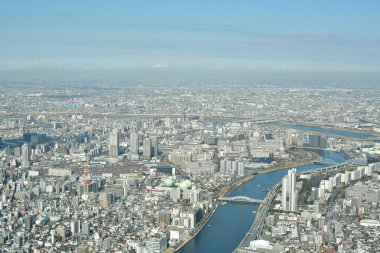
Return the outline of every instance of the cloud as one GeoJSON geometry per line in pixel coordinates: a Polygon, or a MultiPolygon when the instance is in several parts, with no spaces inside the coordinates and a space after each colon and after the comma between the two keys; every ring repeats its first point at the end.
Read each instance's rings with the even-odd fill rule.
{"type": "Polygon", "coordinates": [[[168,64],[158,63],[151,65],[151,67],[157,69],[167,68],[170,66],[168,64]]]}

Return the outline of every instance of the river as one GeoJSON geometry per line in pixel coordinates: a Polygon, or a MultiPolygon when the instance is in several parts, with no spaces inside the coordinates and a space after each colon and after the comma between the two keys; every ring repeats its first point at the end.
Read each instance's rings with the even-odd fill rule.
{"type": "Polygon", "coordinates": [[[353,132],[342,130],[334,129],[330,128],[326,128],[315,126],[311,126],[299,124],[278,123],[272,123],[272,125],[282,127],[290,128],[300,130],[316,132],[327,134],[338,135],[338,136],[355,138],[359,139],[378,138],[379,136],[363,133],[353,132]]]}
{"type": "MultiPolygon", "coordinates": [[[[195,252],[198,253],[210,253],[214,252],[223,253],[230,253],[236,248],[249,230],[255,218],[255,212],[259,205],[254,203],[253,205],[247,204],[229,203],[225,205],[220,205],[212,217],[198,235],[178,252],[185,253],[195,252]]],[[[227,196],[246,196],[263,200],[267,193],[266,190],[278,183],[287,172],[287,169],[256,175],[256,177],[230,192],[227,196]]],[[[278,126],[302,130],[317,132],[361,139],[365,139],[378,136],[367,134],[319,127],[309,126],[298,124],[271,123],[278,126]]],[[[333,160],[339,163],[344,161],[345,159],[341,153],[319,150],[312,150],[322,156],[324,160],[333,160]]],[[[303,171],[328,166],[326,165],[311,164],[297,167],[297,171],[303,171]]]]}
{"type": "MultiPolygon", "coordinates": [[[[221,253],[230,253],[237,247],[248,231],[255,218],[255,212],[258,208],[258,204],[229,203],[225,205],[220,205],[212,217],[195,238],[182,248],[179,252],[184,253],[210,253],[214,252],[221,253]]],[[[281,180],[283,176],[287,173],[287,169],[257,175],[251,180],[230,192],[227,196],[246,196],[259,199],[264,199],[267,193],[266,189],[270,188],[281,180]]],[[[312,150],[322,156],[324,160],[333,160],[339,163],[345,161],[344,156],[340,153],[318,150],[312,150]]],[[[303,171],[327,166],[325,165],[311,164],[297,167],[297,171],[303,171]]]]}

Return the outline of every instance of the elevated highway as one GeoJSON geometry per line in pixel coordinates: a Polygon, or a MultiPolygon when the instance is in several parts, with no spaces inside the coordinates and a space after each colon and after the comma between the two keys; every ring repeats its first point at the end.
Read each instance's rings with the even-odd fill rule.
{"type": "MultiPolygon", "coordinates": [[[[259,239],[262,232],[264,228],[264,221],[268,214],[270,208],[279,188],[282,186],[282,181],[272,187],[257,211],[255,219],[250,229],[243,239],[239,245],[234,251],[234,253],[238,253],[243,252],[245,248],[249,245],[250,241],[259,239]]],[[[312,170],[297,173],[297,177],[303,174],[308,174],[328,172],[336,171],[343,168],[351,165],[355,163],[357,157],[350,157],[352,158],[342,163],[339,163],[329,166],[312,170]]]]}

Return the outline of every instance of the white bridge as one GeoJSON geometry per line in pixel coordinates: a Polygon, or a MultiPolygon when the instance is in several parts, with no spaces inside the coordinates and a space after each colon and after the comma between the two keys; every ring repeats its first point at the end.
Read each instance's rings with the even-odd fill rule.
{"type": "Polygon", "coordinates": [[[226,197],[218,198],[219,201],[232,202],[249,203],[257,203],[259,204],[264,202],[263,200],[257,199],[252,198],[244,196],[235,196],[233,197],[226,197]]]}

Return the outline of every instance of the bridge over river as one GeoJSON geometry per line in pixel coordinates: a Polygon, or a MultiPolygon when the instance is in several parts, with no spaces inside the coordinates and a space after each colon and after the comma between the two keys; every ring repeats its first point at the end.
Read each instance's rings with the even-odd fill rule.
{"type": "MultiPolygon", "coordinates": [[[[271,190],[270,190],[257,211],[255,219],[249,231],[240,243],[238,247],[234,251],[234,253],[241,253],[246,252],[245,249],[249,244],[250,241],[258,239],[262,233],[264,226],[264,221],[268,214],[270,208],[275,198],[278,189],[282,186],[282,181],[273,186],[271,190]]],[[[323,172],[337,171],[340,169],[354,164],[357,158],[355,157],[341,163],[336,163],[327,167],[323,167],[311,170],[300,172],[297,173],[297,177],[304,174],[325,173],[323,172]]],[[[326,164],[327,164],[331,161],[325,160],[326,164]]]]}
{"type": "Polygon", "coordinates": [[[244,196],[234,196],[232,197],[224,197],[218,198],[219,201],[232,202],[249,203],[255,203],[260,204],[264,202],[263,200],[257,199],[252,198],[244,196]]]}

